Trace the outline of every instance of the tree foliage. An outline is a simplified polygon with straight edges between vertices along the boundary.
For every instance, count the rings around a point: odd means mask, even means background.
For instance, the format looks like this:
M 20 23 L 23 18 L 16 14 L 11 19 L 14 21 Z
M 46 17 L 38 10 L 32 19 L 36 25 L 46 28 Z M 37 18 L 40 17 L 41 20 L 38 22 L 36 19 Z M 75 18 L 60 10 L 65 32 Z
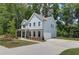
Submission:
M 8 33 L 13 34 L 11 35 L 16 35 L 16 33 L 15 22 L 16 21 L 12 20 L 8 22 Z

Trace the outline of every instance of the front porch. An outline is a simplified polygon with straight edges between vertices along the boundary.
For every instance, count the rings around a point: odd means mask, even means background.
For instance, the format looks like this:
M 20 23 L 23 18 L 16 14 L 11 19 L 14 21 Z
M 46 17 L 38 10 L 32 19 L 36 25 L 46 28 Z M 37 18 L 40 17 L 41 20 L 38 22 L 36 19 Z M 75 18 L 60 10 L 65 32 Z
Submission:
M 42 29 L 31 29 L 33 30 L 25 29 L 18 29 L 17 32 L 17 37 L 26 38 L 24 39 L 28 38 L 26 39 L 38 40 L 44 40 L 43 31 Z

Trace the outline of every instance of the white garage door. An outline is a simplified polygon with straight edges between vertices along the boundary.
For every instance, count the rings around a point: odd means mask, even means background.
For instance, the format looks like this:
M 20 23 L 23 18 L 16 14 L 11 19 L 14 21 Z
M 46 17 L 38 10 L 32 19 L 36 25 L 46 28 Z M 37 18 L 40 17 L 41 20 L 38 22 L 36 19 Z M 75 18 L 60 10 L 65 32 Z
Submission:
M 51 37 L 51 33 L 44 33 L 44 36 L 45 40 L 52 38 Z

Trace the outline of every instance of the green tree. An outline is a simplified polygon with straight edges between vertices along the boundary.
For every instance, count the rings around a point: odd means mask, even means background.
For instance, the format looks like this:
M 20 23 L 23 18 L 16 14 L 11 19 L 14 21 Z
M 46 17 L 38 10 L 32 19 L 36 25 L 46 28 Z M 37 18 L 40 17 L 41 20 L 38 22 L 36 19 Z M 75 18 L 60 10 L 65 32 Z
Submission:
M 12 20 L 10 22 L 9 20 L 8 27 L 8 33 L 12 34 L 14 37 L 16 34 L 15 22 L 16 21 Z
M 59 7 L 57 3 L 54 3 L 53 6 L 53 15 L 56 21 L 57 19 L 57 18 L 60 13 L 59 10 L 60 12 Z

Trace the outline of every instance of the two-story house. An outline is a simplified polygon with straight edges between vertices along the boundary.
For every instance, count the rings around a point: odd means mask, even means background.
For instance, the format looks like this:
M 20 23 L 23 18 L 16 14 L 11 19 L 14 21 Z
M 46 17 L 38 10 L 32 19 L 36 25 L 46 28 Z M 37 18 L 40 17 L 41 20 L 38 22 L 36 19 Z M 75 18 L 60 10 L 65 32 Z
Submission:
M 20 31 L 21 36 L 20 34 L 21 38 L 27 38 L 34 39 L 45 40 L 50 39 L 54 37 L 56 37 L 56 22 L 53 17 L 54 16 L 50 17 L 45 17 L 40 14 L 34 13 L 33 13 L 31 17 L 30 16 L 29 20 L 24 19 L 21 24 L 21 29 L 18 29 L 18 31 Z

